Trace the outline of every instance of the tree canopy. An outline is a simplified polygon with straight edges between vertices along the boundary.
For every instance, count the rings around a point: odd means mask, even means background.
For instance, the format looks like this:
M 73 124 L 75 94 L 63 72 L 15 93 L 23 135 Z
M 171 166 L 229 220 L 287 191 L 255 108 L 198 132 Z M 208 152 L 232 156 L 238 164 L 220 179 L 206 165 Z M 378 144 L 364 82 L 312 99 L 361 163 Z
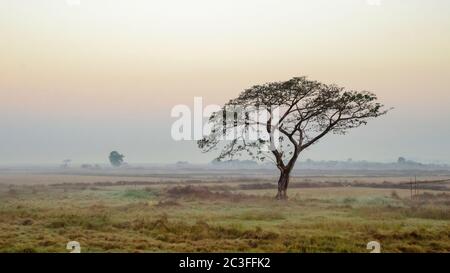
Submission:
M 119 167 L 123 164 L 124 158 L 125 156 L 116 151 L 112 151 L 109 156 L 109 158 L 111 165 L 115 167 Z
M 313 145 L 329 133 L 338 134 L 344 134 L 349 130 L 366 124 L 369 119 L 378 117 L 388 112 L 381 103 L 377 102 L 377 96 L 371 92 L 350 90 L 333 84 L 325 84 L 302 77 L 296 77 L 288 81 L 267 83 L 262 85 L 256 85 L 244 91 L 236 98 L 226 103 L 220 111 L 213 113 L 209 119 L 210 130 L 198 143 L 199 148 L 204 152 L 220 150 L 217 159 L 231 158 L 246 155 L 257 160 L 272 160 L 281 172 L 288 177 L 301 152 Z

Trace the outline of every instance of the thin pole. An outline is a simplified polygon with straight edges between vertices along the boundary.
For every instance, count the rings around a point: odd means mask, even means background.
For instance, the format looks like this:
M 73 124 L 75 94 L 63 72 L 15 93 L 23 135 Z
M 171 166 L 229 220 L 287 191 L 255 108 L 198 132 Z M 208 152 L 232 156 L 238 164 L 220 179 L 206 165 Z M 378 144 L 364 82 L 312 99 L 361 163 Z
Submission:
M 417 176 L 415 176 L 415 194 L 417 197 L 418 193 L 418 187 L 417 180 Z
M 413 198 L 413 185 L 412 178 L 410 178 L 410 189 L 411 201 Z

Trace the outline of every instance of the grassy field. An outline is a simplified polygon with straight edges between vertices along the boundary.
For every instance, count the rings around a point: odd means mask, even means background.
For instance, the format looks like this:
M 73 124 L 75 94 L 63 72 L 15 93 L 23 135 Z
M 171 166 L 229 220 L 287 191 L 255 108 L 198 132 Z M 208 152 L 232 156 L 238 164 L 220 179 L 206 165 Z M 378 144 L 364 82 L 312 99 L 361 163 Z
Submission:
M 331 184 L 319 187 L 308 184 L 299 184 L 290 190 L 288 201 L 274 201 L 275 188 L 257 181 L 241 183 L 237 181 L 220 183 L 195 181 L 179 183 L 137 182 L 105 183 L 80 183 L 77 179 L 77 183 L 0 185 L 0 252 L 66 252 L 66 243 L 73 240 L 81 242 L 82 252 L 368 252 L 366 246 L 369 241 L 380 241 L 383 252 L 450 252 L 450 193 L 442 190 L 423 190 L 411 201 L 410 189 L 394 188 L 375 188 L 351 184 L 343 186 Z

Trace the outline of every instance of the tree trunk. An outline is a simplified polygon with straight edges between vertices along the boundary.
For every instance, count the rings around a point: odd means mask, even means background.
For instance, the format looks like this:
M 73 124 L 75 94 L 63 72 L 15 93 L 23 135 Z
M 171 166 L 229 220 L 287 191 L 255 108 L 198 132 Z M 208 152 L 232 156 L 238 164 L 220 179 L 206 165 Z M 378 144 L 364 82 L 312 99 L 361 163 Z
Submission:
M 283 170 L 280 172 L 280 176 L 278 182 L 278 192 L 276 198 L 278 200 L 286 200 L 287 198 L 287 190 L 289 182 L 290 174 L 290 170 Z

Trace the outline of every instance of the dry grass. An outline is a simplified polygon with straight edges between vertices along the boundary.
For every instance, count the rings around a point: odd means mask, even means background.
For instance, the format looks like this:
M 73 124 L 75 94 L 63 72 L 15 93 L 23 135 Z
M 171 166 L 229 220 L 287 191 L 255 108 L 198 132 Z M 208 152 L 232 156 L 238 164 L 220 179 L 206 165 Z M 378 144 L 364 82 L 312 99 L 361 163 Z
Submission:
M 273 200 L 274 189 L 243 189 L 236 185 L 247 183 L 230 183 L 222 185 L 195 182 L 189 185 L 185 182 L 174 186 L 159 183 L 140 185 L 119 184 L 91 186 L 87 185 L 31 186 L 0 186 L 0 252 L 64 252 L 67 241 L 74 240 L 81 242 L 83 252 L 263 252 L 366 252 L 366 243 L 373 240 L 380 241 L 384 252 L 450 252 L 450 194 L 430 191 L 421 194 L 413 200 L 409 200 L 409 191 L 400 189 L 384 189 L 343 187 L 331 188 L 298 188 L 290 190 L 290 199 L 286 203 Z

